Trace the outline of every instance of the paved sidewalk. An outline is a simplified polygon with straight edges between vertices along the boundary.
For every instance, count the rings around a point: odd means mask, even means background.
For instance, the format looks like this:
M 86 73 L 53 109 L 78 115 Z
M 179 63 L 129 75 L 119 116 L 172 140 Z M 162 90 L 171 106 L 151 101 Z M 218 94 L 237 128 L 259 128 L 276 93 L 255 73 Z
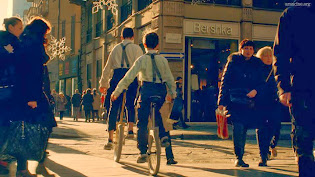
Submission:
M 179 163 L 170 167 L 166 165 L 165 151 L 162 149 L 161 169 L 158 176 L 165 177 L 229 177 L 233 176 L 244 177 L 284 177 L 297 176 L 297 166 L 294 160 L 294 155 L 291 149 L 290 141 L 286 137 L 289 132 L 289 126 L 285 125 L 282 132 L 284 139 L 279 142 L 278 155 L 277 159 L 268 162 L 269 167 L 258 167 L 259 156 L 255 138 L 255 131 L 249 131 L 249 139 L 246 145 L 245 161 L 250 164 L 250 168 L 238 168 L 234 167 L 233 144 L 231 140 L 221 140 L 216 137 L 216 127 L 215 123 L 190 123 L 191 127 L 188 129 L 171 131 L 172 137 L 173 149 L 175 158 Z M 107 151 L 102 148 L 107 140 L 106 124 L 102 122 L 86 123 L 81 119 L 77 123 L 71 118 L 64 118 L 64 120 L 58 122 L 58 127 L 54 129 L 48 149 L 49 155 L 47 161 L 47 166 L 50 171 L 57 176 L 66 177 L 79 177 L 128 176 L 132 177 L 149 176 L 147 164 L 137 164 L 136 161 L 138 155 L 138 151 L 136 147 L 136 139 L 126 141 L 120 163 L 115 163 L 113 159 L 113 151 Z M 30 162 L 29 167 L 32 172 L 35 172 L 36 162 Z

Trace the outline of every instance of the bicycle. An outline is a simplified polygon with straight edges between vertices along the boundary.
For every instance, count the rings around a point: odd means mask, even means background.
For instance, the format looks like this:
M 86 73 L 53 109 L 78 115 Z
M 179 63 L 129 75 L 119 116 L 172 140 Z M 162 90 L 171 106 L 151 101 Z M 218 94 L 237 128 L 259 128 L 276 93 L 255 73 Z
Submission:
M 116 131 L 114 151 L 114 161 L 118 163 L 121 157 L 122 147 L 124 143 L 125 139 L 124 138 L 124 134 L 125 122 L 124 124 L 123 119 L 125 112 L 125 106 L 126 96 L 126 92 L 123 93 L 123 98 L 120 113 L 119 121 L 120 122 L 116 123 Z
M 150 109 L 150 114 L 151 122 L 148 127 L 149 131 L 148 136 L 149 134 L 148 141 L 148 153 L 147 151 L 148 157 L 148 163 L 149 173 L 152 175 L 156 175 L 159 171 L 160 167 L 161 149 L 161 144 L 159 136 L 159 127 L 155 125 L 155 111 L 157 104 L 162 98 L 159 96 L 151 96 L 150 99 L 151 104 Z

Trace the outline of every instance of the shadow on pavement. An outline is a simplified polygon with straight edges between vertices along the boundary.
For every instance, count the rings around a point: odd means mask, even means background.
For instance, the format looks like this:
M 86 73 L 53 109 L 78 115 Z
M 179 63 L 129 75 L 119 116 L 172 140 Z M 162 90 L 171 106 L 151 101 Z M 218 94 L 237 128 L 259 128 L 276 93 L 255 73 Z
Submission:
M 48 150 L 58 153 L 76 154 L 85 154 L 87 153 L 70 148 L 57 144 L 53 143 L 49 143 L 48 148 Z
M 192 169 L 197 169 L 209 172 L 213 172 L 214 173 L 227 175 L 239 177 L 278 177 L 294 177 L 296 176 L 291 176 L 286 174 L 282 174 L 273 172 L 269 172 L 253 169 L 244 169 L 246 168 L 238 169 L 215 169 L 207 168 L 193 167 L 187 166 L 177 165 L 173 167 L 189 168 Z M 279 170 L 281 170 L 280 168 Z M 283 171 L 285 171 L 284 169 Z
M 148 171 L 148 168 L 146 168 L 142 166 L 126 162 L 120 162 L 120 164 L 125 165 L 121 167 L 123 168 L 130 171 L 143 175 L 151 176 L 150 175 Z M 157 176 L 158 177 L 187 177 L 180 174 L 175 173 L 159 172 Z
M 45 164 L 46 162 L 46 167 L 50 170 L 62 177 L 68 176 L 77 177 L 87 177 L 87 176 L 81 173 L 67 167 L 59 164 L 53 161 L 48 158 L 47 157 Z
M 211 145 L 203 144 L 191 143 L 193 142 L 180 141 L 172 140 L 172 144 L 184 147 L 189 147 L 200 148 L 209 149 L 223 153 L 231 155 L 234 155 L 233 149 L 232 148 L 234 147 L 229 148 L 221 146 Z M 246 152 L 249 153 L 250 155 L 250 152 Z

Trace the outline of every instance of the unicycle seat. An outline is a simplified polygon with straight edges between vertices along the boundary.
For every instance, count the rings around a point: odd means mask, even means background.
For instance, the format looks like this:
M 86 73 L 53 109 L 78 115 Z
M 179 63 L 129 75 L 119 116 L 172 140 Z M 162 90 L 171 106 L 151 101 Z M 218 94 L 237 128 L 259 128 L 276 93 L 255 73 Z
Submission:
M 150 98 L 150 102 L 157 104 L 157 103 L 161 102 L 162 98 L 161 96 L 150 96 L 149 100 Z

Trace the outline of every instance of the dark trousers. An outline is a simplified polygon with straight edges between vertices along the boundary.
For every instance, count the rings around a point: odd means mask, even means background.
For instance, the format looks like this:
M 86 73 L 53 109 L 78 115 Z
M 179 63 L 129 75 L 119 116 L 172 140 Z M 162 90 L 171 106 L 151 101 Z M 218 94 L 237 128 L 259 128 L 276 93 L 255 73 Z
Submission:
M 273 136 L 271 138 L 270 146 L 271 148 L 275 148 L 277 145 L 280 137 L 281 123 L 280 121 L 279 123 L 278 123 L 274 125 L 273 126 L 272 130 Z
M 60 120 L 63 120 L 64 111 L 60 111 Z
M 134 104 L 137 93 L 138 84 L 136 79 L 132 82 L 134 83 L 131 83 L 126 92 L 126 100 L 125 107 L 127 110 L 127 116 L 128 122 L 130 122 L 134 123 L 135 119 L 135 104 Z M 123 94 L 121 94 L 113 103 L 111 100 L 111 103 L 109 111 L 108 130 L 108 131 L 115 130 L 116 130 L 116 123 L 118 116 L 119 118 L 119 114 L 118 112 L 120 111 L 123 99 Z M 114 73 L 114 75 L 111 81 L 110 85 L 111 89 L 112 87 L 116 88 L 117 85 L 120 80 Z
M 93 110 L 92 112 L 93 114 L 92 115 L 93 121 L 96 116 L 97 120 L 99 120 L 99 111 L 97 110 Z
M 292 105 L 291 110 L 293 127 L 292 132 L 292 144 L 298 158 L 299 174 L 300 177 L 310 177 L 314 176 L 315 172 L 315 167 L 313 151 L 313 143 L 315 136 L 315 117 L 314 103 L 310 100 L 314 100 L 314 96 L 312 94 L 304 93 L 292 93 Z
M 142 86 L 140 92 L 140 98 L 139 103 L 140 107 L 138 110 L 138 121 L 137 125 L 138 129 L 137 137 L 138 145 L 138 150 L 139 148 L 141 154 L 145 154 L 147 152 L 148 144 L 148 120 L 150 113 L 151 102 L 150 99 L 151 96 L 159 96 L 162 98 L 156 103 L 155 114 L 155 125 L 160 127 L 159 128 L 159 136 L 160 138 L 166 136 L 165 129 L 163 124 L 161 115 L 160 110 L 165 100 L 166 95 L 167 91 L 166 90 L 166 86 L 163 84 L 156 84 L 144 82 Z
M 86 120 L 90 121 L 91 117 L 91 111 L 93 110 L 84 110 L 85 114 L 85 120 L 88 121 Z M 93 120 L 94 120 L 94 119 L 93 118 Z
M 168 136 L 170 144 L 170 146 L 166 147 L 165 146 L 166 158 L 169 159 L 174 159 L 174 157 L 172 149 L 171 140 L 170 133 L 169 132 L 165 132 L 165 135 Z
M 261 158 L 263 161 L 267 161 L 269 150 L 269 148 L 272 136 L 272 129 L 270 125 L 265 125 L 258 129 L 256 129 L 256 134 L 257 142 L 259 146 L 260 154 Z
M 242 123 L 237 122 L 233 122 L 233 126 L 232 124 L 233 130 L 233 134 L 234 152 L 235 154 L 237 159 L 242 160 L 244 154 L 244 150 L 246 141 L 246 137 L 248 128 Z

